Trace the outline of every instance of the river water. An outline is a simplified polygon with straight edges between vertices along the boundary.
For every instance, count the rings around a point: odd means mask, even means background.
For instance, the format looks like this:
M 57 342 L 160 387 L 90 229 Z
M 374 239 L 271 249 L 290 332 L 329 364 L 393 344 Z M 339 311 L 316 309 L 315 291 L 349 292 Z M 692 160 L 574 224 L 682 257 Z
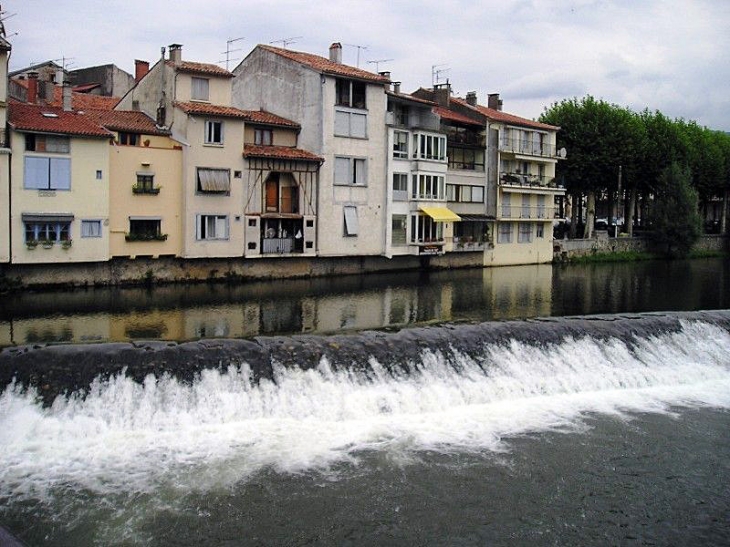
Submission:
M 171 287 L 149 291 L 129 289 L 15 295 L 2 299 L 0 380 L 0 525 L 29 545 L 727 545 L 730 540 L 730 267 L 722 259 L 558 267 L 541 266 L 224 286 Z

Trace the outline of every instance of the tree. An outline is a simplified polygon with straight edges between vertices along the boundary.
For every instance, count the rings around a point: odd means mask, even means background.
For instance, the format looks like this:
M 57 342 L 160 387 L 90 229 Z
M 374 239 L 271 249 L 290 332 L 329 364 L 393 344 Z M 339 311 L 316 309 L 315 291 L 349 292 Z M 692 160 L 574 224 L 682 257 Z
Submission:
M 691 184 L 692 178 L 688 168 L 674 162 L 663 170 L 657 182 L 657 190 L 651 213 L 652 231 L 652 240 L 663 249 L 669 257 L 682 257 L 687 255 L 701 234 L 701 220 L 698 210 L 698 194 Z

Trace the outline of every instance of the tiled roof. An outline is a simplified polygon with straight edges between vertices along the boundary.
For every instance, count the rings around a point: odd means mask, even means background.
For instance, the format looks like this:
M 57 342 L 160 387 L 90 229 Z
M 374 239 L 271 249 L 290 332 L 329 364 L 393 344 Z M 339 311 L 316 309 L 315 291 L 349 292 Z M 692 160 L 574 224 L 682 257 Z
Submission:
M 244 146 L 243 157 L 256 157 L 280 159 L 309 161 L 324 162 L 323 158 L 303 149 L 281 146 L 265 146 L 246 144 Z
M 156 127 L 154 120 L 142 112 L 138 111 L 119 111 L 97 110 L 87 110 L 83 113 L 97 123 L 110 130 L 144 134 L 147 135 L 170 135 L 169 131 L 162 130 Z
M 432 110 L 436 114 L 442 118 L 450 121 L 460 123 L 472 125 L 484 126 L 484 123 L 461 114 L 444 107 L 439 106 L 435 106 Z
M 13 101 L 9 106 L 9 123 L 15 130 L 97 137 L 111 137 L 111 133 L 102 127 L 92 118 L 76 111 L 64 111 L 62 108 L 47 106 L 22 104 Z
M 93 83 L 88 83 L 80 85 L 75 86 L 72 88 L 74 92 L 83 93 L 87 93 L 92 90 L 101 87 L 101 83 L 95 82 Z
M 232 78 L 233 74 L 229 71 L 214 64 L 193 62 L 187 61 L 182 61 L 176 64 L 172 61 L 167 60 L 165 65 L 174 67 L 177 71 L 187 73 L 207 75 L 212 76 Z
M 363 80 L 375 83 L 387 84 L 390 80 L 387 77 L 343 64 L 334 62 L 324 57 L 312 54 L 284 49 L 266 45 L 259 44 L 257 47 L 276 54 L 309 67 L 319 72 L 331 75 L 347 77 Z
M 401 93 L 397 93 L 393 91 L 386 90 L 386 94 L 395 98 L 417 103 L 432 106 L 437 104 L 433 101 L 428 100 L 416 97 L 412 95 Z
M 77 110 L 95 109 L 98 110 L 112 110 L 120 100 L 118 97 L 111 97 L 81 93 L 72 92 L 72 109 Z M 54 88 L 54 97 L 51 105 L 61 107 L 63 101 L 62 97 L 63 89 L 59 85 Z
M 560 127 L 546 124 L 524 118 L 498 110 L 479 105 L 475 109 L 486 116 L 491 120 L 510 124 L 540 129 L 556 131 L 560 129 Z
M 259 124 L 284 127 L 297 128 L 297 129 L 301 127 L 298 123 L 293 121 L 276 115 L 262 110 L 257 111 L 246 111 L 246 121 Z
M 193 102 L 175 101 L 174 106 L 183 110 L 186 114 L 214 116 L 245 119 L 248 115 L 248 111 L 244 111 L 234 107 L 217 105 L 206 103 Z

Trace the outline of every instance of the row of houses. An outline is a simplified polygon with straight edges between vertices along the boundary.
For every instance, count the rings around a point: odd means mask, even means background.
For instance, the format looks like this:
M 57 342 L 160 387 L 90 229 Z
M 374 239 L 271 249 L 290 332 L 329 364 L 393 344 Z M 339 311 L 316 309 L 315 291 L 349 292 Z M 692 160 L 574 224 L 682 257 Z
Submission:
M 3 39 L 0 52 L 0 127 L 5 127 L 0 144 L 0 227 L 0 263 L 18 264 L 100 262 L 118 258 L 160 257 L 207 258 L 414 256 L 472 253 L 471 263 L 485 265 L 549 262 L 552 258 L 552 228 L 565 192 L 555 181 L 555 166 L 564 154 L 555 149 L 558 128 L 505 113 L 496 93 L 482 106 L 473 92 L 457 98 L 447 83 L 405 94 L 388 73 L 373 73 L 343 64 L 341 44 L 333 43 L 327 57 L 258 44 L 231 73 L 217 65 L 183 60 L 181 44 L 169 45 L 155 63 L 136 60 L 136 73 L 121 99 L 80 93 L 95 86 L 72 88 L 61 71 L 50 80 L 33 69 L 6 73 L 10 44 Z

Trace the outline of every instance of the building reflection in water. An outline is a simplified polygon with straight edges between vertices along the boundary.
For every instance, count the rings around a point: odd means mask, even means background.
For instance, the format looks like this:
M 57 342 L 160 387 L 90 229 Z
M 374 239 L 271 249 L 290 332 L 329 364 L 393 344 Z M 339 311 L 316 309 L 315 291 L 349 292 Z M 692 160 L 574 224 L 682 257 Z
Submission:
M 10 295 L 0 298 L 0 346 L 23 344 L 144 340 L 191 340 L 203 338 L 249 338 L 253 336 L 307 333 L 323 334 L 369 329 L 396 328 L 442 321 L 490 321 L 559 315 L 719 308 L 730 307 L 728 291 L 730 271 L 727 262 L 718 259 L 631 264 L 558 266 L 542 265 L 431 272 L 412 272 L 320 279 L 260 282 L 231 285 L 166 286 L 152 289 L 122 288 L 81 290 L 58 293 L 27 293 Z

